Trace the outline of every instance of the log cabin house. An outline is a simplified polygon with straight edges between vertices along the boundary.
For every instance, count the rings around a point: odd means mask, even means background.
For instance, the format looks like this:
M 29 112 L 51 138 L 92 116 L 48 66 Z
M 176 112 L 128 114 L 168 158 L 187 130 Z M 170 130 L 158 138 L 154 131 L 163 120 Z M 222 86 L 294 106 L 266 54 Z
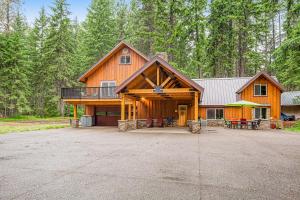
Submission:
M 150 59 L 130 45 L 122 41 L 117 45 L 106 55 L 80 77 L 79 81 L 85 84 L 85 87 L 77 88 L 62 88 L 61 97 L 66 103 L 74 105 L 74 121 L 77 122 L 77 105 L 85 105 L 85 114 L 93 117 L 93 125 L 100 126 L 118 126 L 120 131 L 144 127 L 147 119 L 153 119 L 154 125 L 156 119 L 160 118 L 167 119 L 174 119 L 174 125 L 179 126 L 189 126 L 192 132 L 199 132 L 200 128 L 199 119 L 206 120 L 212 125 L 220 125 L 225 119 L 234 118 L 241 118 L 241 108 L 225 108 L 224 105 L 235 101 L 241 99 L 259 103 L 264 106 L 260 108 L 243 108 L 247 119 L 261 118 L 265 120 L 274 119 L 280 119 L 280 97 L 283 89 L 276 79 L 263 72 L 258 73 L 253 77 L 231 78 L 191 79 L 182 74 L 168 63 L 163 54 L 157 55 Z

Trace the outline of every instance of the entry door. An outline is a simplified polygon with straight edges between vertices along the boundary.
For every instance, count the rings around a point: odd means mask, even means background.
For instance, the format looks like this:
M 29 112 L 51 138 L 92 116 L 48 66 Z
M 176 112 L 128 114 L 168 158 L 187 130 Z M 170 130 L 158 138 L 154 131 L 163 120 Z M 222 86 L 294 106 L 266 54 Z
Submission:
M 187 120 L 187 105 L 179 105 L 178 108 L 178 113 L 179 117 L 178 122 L 178 126 L 186 126 Z

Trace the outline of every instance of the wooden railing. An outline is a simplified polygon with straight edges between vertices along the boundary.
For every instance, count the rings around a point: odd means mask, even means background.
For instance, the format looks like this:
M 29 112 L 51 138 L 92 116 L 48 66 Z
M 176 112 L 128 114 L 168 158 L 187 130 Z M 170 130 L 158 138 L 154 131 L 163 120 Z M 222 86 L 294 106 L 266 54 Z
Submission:
M 119 98 L 119 95 L 115 93 L 115 91 L 116 87 L 79 87 L 77 88 L 62 88 L 61 91 L 61 98 L 64 99 L 115 99 Z

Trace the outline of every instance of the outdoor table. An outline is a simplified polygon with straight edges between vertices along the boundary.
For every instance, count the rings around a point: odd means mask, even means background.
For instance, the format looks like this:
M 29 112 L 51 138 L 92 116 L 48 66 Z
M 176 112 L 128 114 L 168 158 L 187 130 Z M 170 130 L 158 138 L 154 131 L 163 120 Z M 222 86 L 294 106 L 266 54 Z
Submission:
M 241 120 L 228 120 L 229 124 L 230 122 L 229 128 L 241 128 Z M 255 129 L 257 122 L 258 121 L 252 120 L 248 120 L 246 121 L 247 127 L 248 130 L 250 126 L 251 129 Z

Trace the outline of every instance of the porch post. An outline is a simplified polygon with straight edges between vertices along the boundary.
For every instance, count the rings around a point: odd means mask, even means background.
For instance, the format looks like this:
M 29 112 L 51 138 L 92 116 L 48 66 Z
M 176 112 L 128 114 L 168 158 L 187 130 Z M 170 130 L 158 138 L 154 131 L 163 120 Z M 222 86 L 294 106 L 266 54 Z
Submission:
M 77 104 L 73 104 L 74 109 L 73 110 L 73 114 L 74 120 L 77 120 Z
M 77 104 L 73 104 L 73 120 L 71 120 L 71 123 L 72 127 L 78 128 L 79 126 L 79 122 L 77 118 Z
M 136 120 L 136 100 L 133 100 L 133 120 Z
M 198 115 L 199 115 L 198 111 L 199 105 L 198 104 L 199 100 L 198 102 L 198 96 L 199 96 L 198 92 L 195 92 L 194 101 L 194 120 L 197 121 L 198 121 Z
M 121 96 L 121 120 L 125 120 L 125 94 L 122 93 Z
M 131 120 L 131 114 L 132 116 L 131 107 L 133 105 L 129 104 L 128 104 L 128 120 Z

